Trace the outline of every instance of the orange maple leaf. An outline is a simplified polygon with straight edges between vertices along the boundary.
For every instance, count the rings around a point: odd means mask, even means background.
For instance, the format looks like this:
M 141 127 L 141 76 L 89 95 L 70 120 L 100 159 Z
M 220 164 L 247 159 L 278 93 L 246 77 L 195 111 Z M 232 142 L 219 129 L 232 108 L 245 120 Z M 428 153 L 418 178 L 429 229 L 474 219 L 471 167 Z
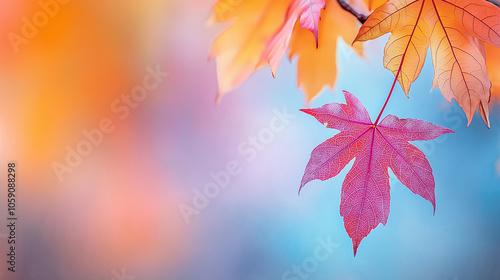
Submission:
M 260 69 L 269 63 L 274 73 L 286 49 L 290 49 L 289 58 L 298 57 L 297 71 L 298 79 L 298 86 L 303 88 L 307 103 L 320 92 L 324 86 L 334 86 L 337 72 L 336 56 L 337 38 L 341 38 L 351 43 L 358 31 L 358 24 L 355 18 L 347 12 L 341 9 L 336 0 L 325 0 L 325 9 L 321 11 L 321 19 L 318 24 L 318 45 L 317 49 L 314 31 L 301 28 L 300 19 L 293 13 L 287 17 L 287 11 L 298 1 L 292 0 L 281 0 L 237 1 L 219 0 L 214 9 L 211 22 L 222 22 L 233 20 L 232 24 L 214 43 L 210 57 L 216 58 L 219 90 L 218 98 L 240 85 L 255 71 Z M 356 44 L 353 48 L 360 55 L 362 51 L 362 44 Z M 272 48 L 279 44 L 279 52 Z M 277 37 L 281 40 L 272 41 Z M 233 2 L 238 4 L 232 6 Z
M 395 74 L 401 69 L 398 80 L 407 96 L 412 82 L 418 77 L 423 66 L 428 48 L 430 47 L 434 69 L 433 87 L 438 87 L 445 98 L 450 102 L 454 98 L 464 111 L 470 124 L 477 107 L 489 127 L 488 112 L 488 104 L 490 97 L 491 82 L 487 74 L 485 59 L 476 43 L 475 38 L 500 48 L 500 9 L 492 4 L 483 0 L 470 0 L 466 1 L 452 0 L 390 0 L 373 12 L 361 28 L 355 41 L 364 41 L 376 38 L 387 33 L 392 33 L 385 48 L 384 66 Z
M 261 56 L 268 42 L 273 36 L 283 23 L 290 0 L 270 0 L 248 1 L 235 1 L 219 0 L 215 6 L 213 15 L 211 21 L 216 22 L 224 22 L 229 20 L 233 20 L 231 27 L 218 37 L 214 43 L 210 55 L 211 58 L 216 58 L 217 68 L 218 85 L 219 89 L 218 98 L 241 84 L 255 71 L 264 66 Z
M 346 42 L 353 42 L 359 28 L 356 18 L 342 9 L 336 0 L 328 0 L 322 15 L 322 19 L 319 24 L 319 44 L 317 49 L 311 41 L 313 38 L 312 34 L 296 25 L 291 38 L 290 47 L 289 58 L 297 57 L 297 86 L 303 89 L 306 101 L 308 102 L 320 93 L 324 86 L 334 87 L 337 76 L 337 65 L 336 56 L 338 39 L 340 38 Z M 354 44 L 352 48 L 357 54 L 362 55 L 363 49 L 363 44 Z

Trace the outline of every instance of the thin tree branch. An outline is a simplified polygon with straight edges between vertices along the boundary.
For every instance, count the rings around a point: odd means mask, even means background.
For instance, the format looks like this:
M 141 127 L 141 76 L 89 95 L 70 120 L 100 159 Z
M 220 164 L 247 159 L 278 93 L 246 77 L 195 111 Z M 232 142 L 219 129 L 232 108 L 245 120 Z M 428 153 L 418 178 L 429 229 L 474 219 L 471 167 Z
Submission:
M 490 2 L 498 7 L 500 7 L 500 2 L 497 0 L 488 0 L 486 1 Z
M 358 12 L 345 0 L 337 0 L 337 1 L 342 8 L 346 11 L 350 13 L 356 17 L 358 21 L 362 24 L 367 20 L 368 16 Z M 493 1 L 497 1 L 495 0 L 490 0 Z
M 342 8 L 346 11 L 350 13 L 356 17 L 358 21 L 362 24 L 366 21 L 369 15 L 365 15 L 356 11 L 347 1 L 348 0 L 337 0 L 337 1 Z M 500 1 L 498 0 L 485 0 L 497 6 L 498 7 L 500 7 Z

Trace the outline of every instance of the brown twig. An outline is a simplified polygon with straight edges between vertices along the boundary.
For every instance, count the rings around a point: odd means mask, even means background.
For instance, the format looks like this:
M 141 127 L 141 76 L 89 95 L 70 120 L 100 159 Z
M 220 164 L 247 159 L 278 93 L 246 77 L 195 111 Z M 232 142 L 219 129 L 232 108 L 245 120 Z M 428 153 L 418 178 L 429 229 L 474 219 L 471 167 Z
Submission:
M 362 24 L 366 21 L 369 15 L 365 15 L 356 11 L 346 0 L 337 0 L 337 1 L 342 8 L 346 11 L 350 13 L 357 18 L 358 21 Z M 498 7 L 500 7 L 500 1 L 498 0 L 485 0 L 497 6 Z
M 356 17 L 359 22 L 363 24 L 367 19 L 369 15 L 365 15 L 356 11 L 346 0 L 337 0 L 337 1 L 342 8 L 346 11 L 350 13 Z M 493 0 L 491 1 L 495 1 L 497 0 Z

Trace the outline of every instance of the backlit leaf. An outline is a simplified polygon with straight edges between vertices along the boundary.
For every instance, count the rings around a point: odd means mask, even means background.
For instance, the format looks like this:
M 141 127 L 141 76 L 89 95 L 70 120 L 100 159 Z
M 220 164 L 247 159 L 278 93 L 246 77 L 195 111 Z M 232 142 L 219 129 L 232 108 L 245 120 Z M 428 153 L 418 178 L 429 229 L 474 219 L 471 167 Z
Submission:
M 445 133 L 453 133 L 453 131 L 426 121 L 411 119 L 400 119 L 392 115 L 387 115 L 379 124 L 373 124 L 366 109 L 355 96 L 345 91 L 346 104 L 332 103 L 319 108 L 300 110 L 313 116 L 328 128 L 336 129 L 342 131 L 315 148 L 307 165 L 301 182 L 299 191 L 309 182 L 316 179 L 326 180 L 338 175 L 341 171 L 351 160 L 355 158 L 353 166 L 346 176 L 342 186 L 340 212 L 344 219 L 345 228 L 353 243 L 354 256 L 362 239 L 368 235 L 371 230 L 377 227 L 379 223 L 386 224 L 390 210 L 390 190 L 388 168 L 390 168 L 399 180 L 414 193 L 431 202 L 435 210 L 435 184 L 431 166 L 423 153 L 407 141 L 428 140 L 436 138 Z

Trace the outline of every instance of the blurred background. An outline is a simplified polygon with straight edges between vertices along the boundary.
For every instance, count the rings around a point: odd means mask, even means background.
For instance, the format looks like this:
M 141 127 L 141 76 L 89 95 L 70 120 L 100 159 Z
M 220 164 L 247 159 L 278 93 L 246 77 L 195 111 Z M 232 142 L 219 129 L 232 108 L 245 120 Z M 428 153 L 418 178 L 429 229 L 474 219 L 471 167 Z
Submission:
M 310 182 L 298 197 L 297 190 L 312 149 L 335 133 L 298 110 L 305 107 L 303 95 L 296 87 L 295 61 L 283 61 L 274 80 L 268 67 L 255 73 L 241 86 L 216 103 L 217 83 L 215 62 L 208 59 L 211 44 L 227 25 L 206 26 L 215 1 L 115 0 L 61 0 L 51 7 L 54 16 L 43 18 L 38 0 L 4 1 L 0 1 L 0 87 L 0 157 L 7 173 L 7 162 L 15 161 L 17 166 L 17 210 L 16 273 L 7 270 L 7 185 L 2 183 L 0 193 L 0 279 L 44 280 L 133 279 L 139 280 L 174 279 L 225 279 L 252 280 L 285 279 L 500 279 L 500 102 L 494 101 L 491 110 L 491 129 L 487 129 L 477 113 L 469 128 L 464 114 L 455 102 L 447 103 L 438 90 L 430 91 L 433 72 L 429 57 L 407 100 L 399 86 L 385 111 L 390 114 L 427 120 L 452 129 L 457 133 L 428 142 L 415 144 L 425 152 L 433 168 L 436 185 L 437 209 L 434 216 L 431 204 L 412 193 L 391 175 L 391 212 L 387 226 L 378 226 L 362 243 L 355 259 L 352 254 L 352 245 L 339 214 L 341 184 L 352 163 L 335 179 Z M 382 55 L 387 36 L 365 44 L 365 57 L 361 58 L 341 41 L 337 53 L 339 76 L 335 89 L 326 88 L 309 106 L 316 107 L 333 102 L 345 102 L 341 90 L 353 92 L 374 117 L 382 106 L 394 76 L 382 66 Z M 85 146 L 86 132 L 99 130 L 103 121 L 113 126 L 113 131 L 104 133 L 96 145 Z M 136 86 L 157 84 L 135 99 L 129 99 Z M 85 155 L 68 166 L 68 154 L 77 149 L 85 150 Z M 41 27 L 27 27 L 23 18 L 37 21 Z M 280 130 L 273 130 L 270 125 L 276 119 L 283 121 Z M 12 32 L 30 35 L 23 39 L 9 37 Z M 67 167 L 58 173 L 54 168 L 63 165 Z

